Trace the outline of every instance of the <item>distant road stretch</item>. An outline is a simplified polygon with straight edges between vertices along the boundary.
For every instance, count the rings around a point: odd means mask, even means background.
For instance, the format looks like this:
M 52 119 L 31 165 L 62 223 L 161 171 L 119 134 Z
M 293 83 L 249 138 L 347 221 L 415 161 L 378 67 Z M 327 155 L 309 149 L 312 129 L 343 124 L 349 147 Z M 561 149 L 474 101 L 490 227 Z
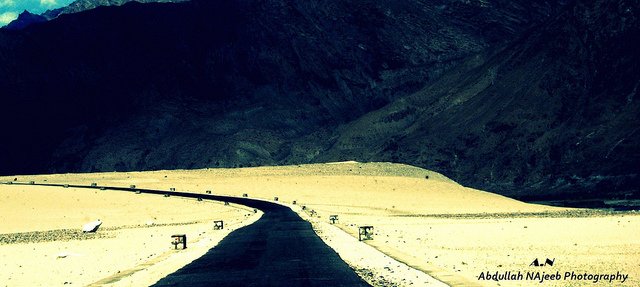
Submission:
M 14 184 L 115 190 L 177 196 L 222 201 L 243 205 L 263 211 L 263 216 L 256 222 L 232 232 L 215 247 L 209 250 L 205 255 L 162 279 L 153 286 L 300 286 L 370 286 L 365 282 L 329 247 L 315 234 L 310 223 L 300 218 L 297 214 L 287 207 L 274 203 L 246 198 L 145 189 L 116 187 L 51 184 L 12 183 Z

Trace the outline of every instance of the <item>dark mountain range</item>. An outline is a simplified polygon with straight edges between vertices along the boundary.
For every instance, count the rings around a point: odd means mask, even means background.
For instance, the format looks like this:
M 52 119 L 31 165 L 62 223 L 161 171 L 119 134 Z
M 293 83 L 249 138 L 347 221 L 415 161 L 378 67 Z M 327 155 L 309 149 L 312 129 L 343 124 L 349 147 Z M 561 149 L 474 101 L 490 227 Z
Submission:
M 496 54 L 475 56 L 421 91 L 362 117 L 346 126 L 333 147 L 322 156 L 327 159 L 338 157 L 407 162 L 441 171 L 465 184 L 524 198 L 550 197 L 554 194 L 574 193 L 574 197 L 589 198 L 600 197 L 603 191 L 620 198 L 637 193 L 640 156 L 640 103 L 636 100 L 640 81 L 640 56 L 634 49 L 640 41 L 639 4 L 635 1 L 579 1 L 571 7 L 538 29 L 531 30 Z
M 244 0 L 151 4 L 130 3 L 119 7 L 103 7 L 68 15 L 20 31 L 0 31 L 0 87 L 7 112 L 0 115 L 7 136 L 0 144 L 0 172 L 4 174 L 85 171 L 135 170 L 301 163 L 335 160 L 387 160 L 409 163 L 439 171 L 467 185 L 508 194 L 551 192 L 591 192 L 610 195 L 637 191 L 638 155 L 637 111 L 638 59 L 631 46 L 638 41 L 638 3 L 631 1 L 579 1 L 565 4 L 549 1 L 343 1 L 333 0 L 296 2 Z
M 24 28 L 32 24 L 39 23 L 41 23 L 47 21 L 48 19 L 43 16 L 35 14 L 30 13 L 30 12 L 26 10 L 19 14 L 18 18 L 9 23 L 9 24 L 5 26 L 6 29 L 15 30 L 19 30 Z
M 56 18 L 61 15 L 76 13 L 97 8 L 101 6 L 120 6 L 133 1 L 141 3 L 168 3 L 170 2 L 175 3 L 189 1 L 187 0 L 77 0 L 68 5 L 60 8 L 45 11 L 45 12 L 40 15 L 35 14 L 25 11 L 19 15 L 17 19 L 8 24 L 5 28 L 12 30 L 17 30 L 22 29 L 33 24 L 41 23 Z
M 189 0 L 77 0 L 66 6 L 52 10 L 48 10 L 41 15 L 50 20 L 64 14 L 69 14 L 76 13 L 88 10 L 94 9 L 101 6 L 120 6 L 133 1 L 141 3 L 151 3 L 158 2 L 156 3 L 183 2 Z

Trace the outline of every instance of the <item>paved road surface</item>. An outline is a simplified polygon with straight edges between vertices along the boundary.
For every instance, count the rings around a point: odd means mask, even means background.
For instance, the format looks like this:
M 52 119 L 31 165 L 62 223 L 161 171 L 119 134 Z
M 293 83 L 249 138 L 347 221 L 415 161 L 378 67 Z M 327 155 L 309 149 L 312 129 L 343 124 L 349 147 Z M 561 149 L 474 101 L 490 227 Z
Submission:
M 363 281 L 313 231 L 310 223 L 303 220 L 295 213 L 288 208 L 277 204 L 249 199 L 220 197 L 213 196 L 215 199 L 237 203 L 262 210 L 265 214 L 255 223 L 230 233 L 217 247 L 209 250 L 207 254 L 158 282 L 155 286 L 370 286 Z

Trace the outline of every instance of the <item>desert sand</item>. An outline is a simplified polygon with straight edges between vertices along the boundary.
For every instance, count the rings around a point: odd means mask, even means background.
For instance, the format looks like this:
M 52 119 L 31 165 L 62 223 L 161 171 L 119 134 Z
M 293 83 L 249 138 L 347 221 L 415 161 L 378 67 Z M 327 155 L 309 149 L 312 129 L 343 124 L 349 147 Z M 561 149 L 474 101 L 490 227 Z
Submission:
M 256 220 L 261 216 L 239 206 L 227 206 L 214 202 L 190 200 L 177 197 L 170 198 L 154 195 L 137 194 L 118 191 L 103 191 L 84 189 L 12 185 L 0 185 L 0 218 L 0 286 L 58 286 L 71 284 L 77 286 L 97 285 L 142 286 L 151 284 L 199 257 L 215 245 L 229 232 Z M 186 250 L 176 250 L 170 242 L 172 234 L 186 234 L 188 246 Z M 83 223 L 99 219 L 104 222 L 97 232 L 84 234 L 80 231 Z M 223 230 L 213 230 L 213 220 L 224 220 L 227 228 Z
M 640 239 L 636 236 L 640 226 L 640 216 L 634 212 L 611 212 L 552 207 L 525 203 L 494 194 L 464 187 L 439 174 L 410 166 L 387 163 L 347 163 L 232 169 L 210 169 L 140 172 L 17 176 L 19 181 L 80 184 L 97 182 L 101 185 L 122 186 L 136 185 L 140 188 L 168 189 L 173 187 L 180 191 L 203 192 L 210 189 L 215 194 L 239 196 L 245 193 L 250 197 L 271 200 L 278 196 L 280 203 L 287 204 L 311 221 L 319 235 L 334 249 L 348 250 L 351 245 L 356 252 L 337 252 L 368 281 L 377 286 L 440 286 L 441 283 L 415 273 L 427 274 L 450 286 L 524 286 L 536 284 L 547 286 L 638 286 L 640 282 Z M 628 273 L 627 281 L 597 282 L 579 280 L 513 281 L 478 280 L 480 273 L 508 272 L 570 273 Z M 373 240 L 357 242 L 358 226 L 374 225 Z M 3 249 L 19 249 L 28 255 L 36 252 L 28 244 L 0 245 Z M 187 222 L 204 215 L 168 216 L 167 222 Z M 544 261 L 548 258 L 554 260 L 554 266 L 535 267 L 530 265 L 535 258 Z M 6 269 L 15 270 L 15 266 L 4 262 L 17 262 L 10 256 L 2 259 Z M 339 221 L 333 226 L 328 223 L 328 215 L 338 215 Z M 28 213 L 24 206 L 15 208 L 12 213 Z M 378 257 L 374 250 L 381 251 L 393 259 Z M 161 197 L 148 195 L 149 200 L 167 201 Z M 240 221 L 244 213 L 230 211 Z M 96 216 L 78 215 L 79 219 L 91 219 Z M 11 181 L 14 177 L 2 177 L 0 181 Z M 103 238 L 73 242 L 94 242 Z M 121 225 L 138 223 L 122 221 Z M 92 269 L 103 265 L 98 261 Z M 163 238 L 174 231 L 167 230 Z M 166 251 L 166 239 L 161 245 Z M 32 230 L 42 230 L 40 225 Z M 352 239 L 344 238 L 345 233 Z

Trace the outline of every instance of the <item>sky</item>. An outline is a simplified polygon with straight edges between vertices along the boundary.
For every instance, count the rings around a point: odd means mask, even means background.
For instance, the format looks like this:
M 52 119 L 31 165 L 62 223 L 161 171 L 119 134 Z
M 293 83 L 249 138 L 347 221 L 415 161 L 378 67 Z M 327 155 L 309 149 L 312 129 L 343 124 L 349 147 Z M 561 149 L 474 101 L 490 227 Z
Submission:
M 66 6 L 75 0 L 0 0 L 0 27 L 4 26 L 13 20 L 17 18 L 22 11 L 27 10 L 32 13 L 36 14 L 40 14 L 49 9 L 53 9 Z

